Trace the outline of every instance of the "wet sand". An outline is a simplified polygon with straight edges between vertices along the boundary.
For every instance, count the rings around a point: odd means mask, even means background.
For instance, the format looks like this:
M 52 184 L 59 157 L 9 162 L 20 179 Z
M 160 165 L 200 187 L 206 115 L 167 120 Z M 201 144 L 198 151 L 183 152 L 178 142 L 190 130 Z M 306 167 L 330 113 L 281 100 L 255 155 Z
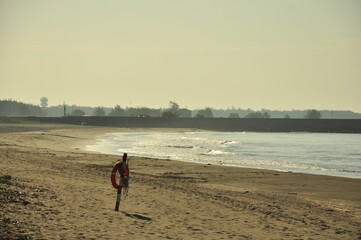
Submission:
M 84 146 L 93 142 L 101 135 L 108 132 L 129 131 L 139 131 L 139 129 L 123 129 L 61 125 L 34 125 L 0 124 L 0 177 L 11 175 L 10 183 L 0 183 L 0 239 L 353 239 L 361 239 L 361 179 L 355 179 L 273 171 L 197 164 L 166 160 L 143 158 L 130 156 L 131 176 L 129 194 L 126 199 L 122 199 L 119 213 L 114 211 L 116 192 L 110 182 L 110 173 L 114 163 L 119 160 L 120 156 L 100 154 L 84 151 Z M 164 129 L 149 129 L 153 131 L 164 131 Z M 178 128 L 172 131 L 183 131 Z

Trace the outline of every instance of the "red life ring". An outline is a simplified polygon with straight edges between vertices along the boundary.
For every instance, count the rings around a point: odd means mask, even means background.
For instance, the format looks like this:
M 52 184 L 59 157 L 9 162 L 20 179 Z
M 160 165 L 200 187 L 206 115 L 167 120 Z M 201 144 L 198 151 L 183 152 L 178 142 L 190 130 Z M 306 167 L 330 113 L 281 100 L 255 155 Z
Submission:
M 117 185 L 116 178 L 116 173 L 117 173 L 119 168 L 119 164 L 117 163 L 113 168 L 111 175 L 111 180 L 112 184 L 115 189 L 118 189 L 120 185 L 118 183 Z

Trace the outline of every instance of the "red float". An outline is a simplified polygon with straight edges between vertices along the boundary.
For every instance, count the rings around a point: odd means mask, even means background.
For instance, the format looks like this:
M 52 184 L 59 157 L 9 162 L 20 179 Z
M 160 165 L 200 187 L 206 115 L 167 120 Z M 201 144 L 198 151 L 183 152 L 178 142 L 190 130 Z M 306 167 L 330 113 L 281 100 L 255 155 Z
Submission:
M 111 175 L 111 182 L 114 188 L 117 189 L 119 188 L 120 184 L 117 184 L 116 179 L 116 174 L 118 171 L 119 167 L 119 163 L 117 163 L 113 168 Z

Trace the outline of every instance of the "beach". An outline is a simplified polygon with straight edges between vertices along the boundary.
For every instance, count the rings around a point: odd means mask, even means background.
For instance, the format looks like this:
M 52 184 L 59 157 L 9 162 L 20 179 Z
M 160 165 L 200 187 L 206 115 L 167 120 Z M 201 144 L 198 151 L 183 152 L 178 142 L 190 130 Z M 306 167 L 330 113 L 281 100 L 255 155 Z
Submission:
M 116 192 L 110 181 L 110 173 L 115 163 L 120 160 L 120 156 L 103 154 L 86 151 L 85 147 L 106 133 L 126 131 L 165 131 L 165 129 L 129 129 L 51 124 L 0 124 L 0 176 L 12 176 L 8 183 L 0 183 L 0 239 L 351 239 L 361 239 L 361 179 L 357 179 L 255 169 L 190 163 L 177 161 L 129 156 L 130 168 L 130 184 L 129 193 L 126 199 L 122 199 L 119 212 L 114 211 Z M 167 129 L 167 131 L 185 131 L 181 129 Z

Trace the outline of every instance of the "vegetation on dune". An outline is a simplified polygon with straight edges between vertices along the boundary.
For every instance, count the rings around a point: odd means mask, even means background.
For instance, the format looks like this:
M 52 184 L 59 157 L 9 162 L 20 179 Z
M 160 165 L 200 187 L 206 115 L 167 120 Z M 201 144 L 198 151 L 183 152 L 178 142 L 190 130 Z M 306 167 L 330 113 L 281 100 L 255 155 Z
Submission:
M 12 184 L 11 181 L 12 178 L 11 175 L 3 175 L 1 176 L 0 177 L 0 184 L 5 184 L 10 185 Z

